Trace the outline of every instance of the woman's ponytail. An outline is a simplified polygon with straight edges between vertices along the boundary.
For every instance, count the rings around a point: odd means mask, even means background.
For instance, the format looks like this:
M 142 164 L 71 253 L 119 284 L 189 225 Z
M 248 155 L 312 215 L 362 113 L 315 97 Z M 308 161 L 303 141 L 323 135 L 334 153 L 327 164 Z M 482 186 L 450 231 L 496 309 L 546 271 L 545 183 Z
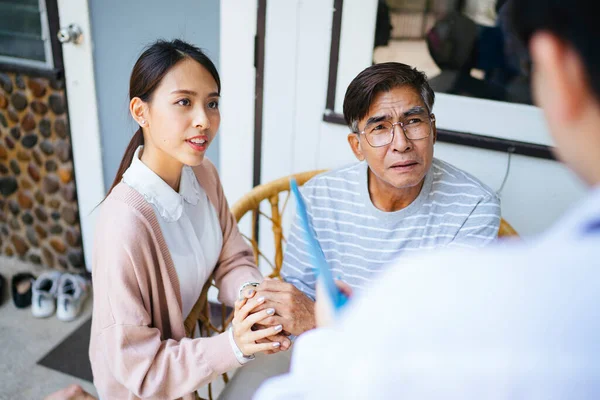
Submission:
M 107 194 L 107 196 L 109 195 L 116 185 L 120 183 L 125 172 L 130 166 L 133 159 L 134 154 L 138 147 L 144 144 L 144 140 L 141 126 L 135 133 L 127 147 L 114 180 Z

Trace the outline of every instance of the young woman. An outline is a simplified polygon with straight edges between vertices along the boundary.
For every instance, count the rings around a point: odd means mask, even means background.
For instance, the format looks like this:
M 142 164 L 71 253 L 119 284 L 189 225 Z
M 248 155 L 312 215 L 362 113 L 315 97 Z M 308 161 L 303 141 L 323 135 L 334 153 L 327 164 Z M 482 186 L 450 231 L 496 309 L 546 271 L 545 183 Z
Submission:
M 197 48 L 179 40 L 169 42 L 157 41 L 143 53 L 134 66 L 130 81 L 130 113 L 140 127 L 128 146 L 111 189 L 101 207 L 95 239 L 93 263 L 94 309 L 89 353 L 96 386 L 100 399 L 162 398 L 193 398 L 193 392 L 217 376 L 248 361 L 255 352 L 272 352 L 280 347 L 280 342 L 264 340 L 268 337 L 280 337 L 281 325 L 253 331 L 251 327 L 274 313 L 273 309 L 253 312 L 265 299 L 253 297 L 250 289 L 243 300 L 236 300 L 246 284 L 262 281 L 262 277 L 253 262 L 252 251 L 245 243 L 230 212 L 215 168 L 204 156 L 217 131 L 220 121 L 219 107 L 220 81 L 215 65 Z M 191 339 L 185 337 L 184 320 L 197 300 L 204 285 L 214 271 L 220 300 L 226 304 L 235 305 L 232 327 L 228 332 L 214 337 Z

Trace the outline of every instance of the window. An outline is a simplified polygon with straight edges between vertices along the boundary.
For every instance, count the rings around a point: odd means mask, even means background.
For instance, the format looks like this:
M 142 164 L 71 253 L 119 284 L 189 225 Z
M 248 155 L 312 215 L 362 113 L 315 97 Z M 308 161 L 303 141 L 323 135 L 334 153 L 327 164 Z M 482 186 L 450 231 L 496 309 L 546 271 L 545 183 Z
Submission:
M 9 64 L 50 69 L 54 67 L 47 12 L 45 0 L 0 0 L 0 62 Z
M 397 61 L 412 65 L 426 73 L 435 92 L 514 103 L 531 104 L 529 68 L 529 57 L 527 49 L 523 47 L 512 33 L 508 25 L 507 0 L 380 0 L 378 10 L 374 57 L 374 62 Z
M 515 153 L 553 159 L 551 148 L 553 144 L 540 108 L 532 107 L 529 72 L 529 57 L 525 48 L 518 49 L 510 36 L 503 37 L 498 43 L 498 30 L 491 30 L 491 45 L 479 46 L 474 52 L 472 46 L 490 32 L 487 28 L 501 27 L 505 21 L 506 4 L 512 0 L 379 0 L 368 4 L 362 0 L 334 0 L 329 81 L 323 120 L 332 123 L 345 124 L 342 113 L 345 91 L 352 79 L 367 66 L 380 62 L 397 61 L 414 66 L 426 73 L 436 94 L 434 110 L 439 140 L 489 149 L 512 149 Z M 445 47 L 443 38 L 448 38 L 449 45 Z M 400 46 L 400 51 L 392 51 L 395 45 Z M 505 74 L 507 66 L 513 73 Z M 430 50 L 428 39 L 433 45 Z

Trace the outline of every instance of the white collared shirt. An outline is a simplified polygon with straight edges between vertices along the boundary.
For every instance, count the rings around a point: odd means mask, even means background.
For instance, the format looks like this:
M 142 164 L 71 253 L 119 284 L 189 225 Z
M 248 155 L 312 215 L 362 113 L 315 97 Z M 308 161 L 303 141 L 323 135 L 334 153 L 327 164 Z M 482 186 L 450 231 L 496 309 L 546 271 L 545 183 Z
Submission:
M 182 170 L 179 193 L 174 190 L 154 172 L 140 160 L 139 155 L 143 145 L 136 150 L 130 166 L 123 175 L 123 182 L 139 192 L 153 208 L 157 217 L 159 224 L 178 276 L 182 303 L 182 314 L 184 318 L 188 315 L 201 293 L 203 287 L 216 266 L 223 244 L 223 236 L 217 212 L 199 183 L 191 167 L 185 165 Z

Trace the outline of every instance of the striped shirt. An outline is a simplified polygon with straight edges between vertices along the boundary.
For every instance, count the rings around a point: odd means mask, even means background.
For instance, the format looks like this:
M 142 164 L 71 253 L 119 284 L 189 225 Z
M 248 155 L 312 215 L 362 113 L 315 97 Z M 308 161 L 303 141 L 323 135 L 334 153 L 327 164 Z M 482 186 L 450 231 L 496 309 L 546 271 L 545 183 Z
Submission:
M 334 276 L 346 282 L 356 290 L 361 288 L 401 254 L 443 247 L 479 247 L 487 245 L 497 237 L 500 220 L 500 202 L 494 191 L 472 176 L 441 160 L 434 159 L 418 197 L 406 208 L 393 212 L 385 212 L 378 209 L 371 202 L 368 187 L 368 167 L 365 161 L 316 176 L 304 185 L 302 192 L 307 204 L 309 220 Z M 288 282 L 292 283 L 314 300 L 316 278 L 297 215 L 289 235 L 281 275 Z

